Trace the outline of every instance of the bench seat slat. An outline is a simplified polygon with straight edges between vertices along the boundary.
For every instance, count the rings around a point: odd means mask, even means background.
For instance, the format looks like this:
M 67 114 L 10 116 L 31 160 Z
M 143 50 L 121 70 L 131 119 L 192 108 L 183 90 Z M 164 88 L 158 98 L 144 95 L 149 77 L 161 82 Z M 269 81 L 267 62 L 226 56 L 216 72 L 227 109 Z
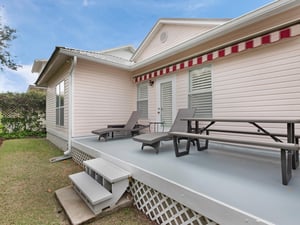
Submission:
M 275 148 L 279 150 L 281 149 L 285 149 L 290 150 L 299 151 L 299 146 L 300 145 L 291 143 L 271 142 L 265 142 L 248 140 L 238 139 L 233 139 L 217 137 L 209 135 L 196 134 L 183 132 L 170 132 L 170 135 L 179 137 L 183 137 L 195 139 L 199 139 L 210 140 L 219 142 L 236 143 L 236 144 L 251 145 L 258 146 Z
M 208 132 L 215 132 L 232 133 L 243 134 L 256 135 L 267 136 L 269 135 L 262 132 L 253 132 L 247 131 L 233 130 L 217 129 L 207 129 Z M 281 137 L 287 137 L 287 134 L 279 133 L 270 133 L 271 135 Z M 296 138 L 300 138 L 300 135 L 295 135 Z

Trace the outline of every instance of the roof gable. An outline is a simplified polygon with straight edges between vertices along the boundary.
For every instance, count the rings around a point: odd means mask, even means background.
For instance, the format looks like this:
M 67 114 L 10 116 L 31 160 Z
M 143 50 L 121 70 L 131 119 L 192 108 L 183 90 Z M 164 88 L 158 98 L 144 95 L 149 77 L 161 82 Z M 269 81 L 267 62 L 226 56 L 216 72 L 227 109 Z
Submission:
M 219 25 L 223 24 L 229 20 L 227 19 L 160 19 L 155 25 L 149 33 L 135 53 L 132 58 L 133 61 L 138 62 L 142 61 L 166 50 L 170 49 L 175 46 L 180 44 L 204 33 Z

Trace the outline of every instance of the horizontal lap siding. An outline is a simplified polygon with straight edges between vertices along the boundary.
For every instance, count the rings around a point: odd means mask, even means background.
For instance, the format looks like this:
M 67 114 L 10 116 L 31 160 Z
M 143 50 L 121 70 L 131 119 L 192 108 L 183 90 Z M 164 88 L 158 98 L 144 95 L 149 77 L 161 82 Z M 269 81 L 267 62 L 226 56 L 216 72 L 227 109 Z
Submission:
M 200 34 L 205 32 L 215 27 L 216 25 L 181 25 L 173 25 L 167 24 L 169 25 L 164 25 L 159 32 L 155 35 L 154 36 L 149 45 L 143 50 L 142 54 L 138 57 L 137 62 L 144 60 L 160 53 L 177 45 L 195 37 Z M 161 42 L 160 37 L 160 35 L 164 32 L 166 32 L 168 36 L 166 41 L 165 42 Z
M 103 65 L 81 60 L 79 60 L 76 69 L 74 79 L 74 91 L 73 106 L 74 117 L 73 119 L 74 123 L 73 136 L 79 136 L 90 135 L 92 130 L 105 127 L 109 124 L 113 124 L 126 123 L 132 111 L 136 109 L 136 88 L 132 81 L 129 73 Z
M 68 126 L 69 100 L 68 95 L 69 97 L 69 81 L 68 77 L 69 73 L 69 68 L 68 66 L 64 66 L 58 71 L 48 83 L 46 102 L 46 123 L 47 131 L 52 132 L 54 136 L 55 135 L 64 136 L 61 138 L 67 138 Z M 64 80 L 65 87 L 65 91 L 64 106 L 65 104 L 64 113 L 64 126 L 62 127 L 56 125 L 56 85 L 57 85 Z
M 238 118 L 245 118 L 249 117 L 258 118 L 300 118 L 300 38 L 296 37 L 263 47 L 248 51 L 216 61 L 213 65 L 213 117 Z M 225 129 L 242 129 L 246 130 L 257 131 L 257 129 L 250 125 L 240 124 L 236 124 L 228 128 L 228 124 L 220 124 L 219 127 Z M 275 132 L 285 132 L 286 129 L 284 125 L 275 124 L 265 124 L 264 126 Z
M 187 108 L 188 106 L 188 100 L 189 82 L 189 71 L 187 70 L 179 72 L 178 73 L 176 76 L 176 103 L 177 109 L 183 108 Z

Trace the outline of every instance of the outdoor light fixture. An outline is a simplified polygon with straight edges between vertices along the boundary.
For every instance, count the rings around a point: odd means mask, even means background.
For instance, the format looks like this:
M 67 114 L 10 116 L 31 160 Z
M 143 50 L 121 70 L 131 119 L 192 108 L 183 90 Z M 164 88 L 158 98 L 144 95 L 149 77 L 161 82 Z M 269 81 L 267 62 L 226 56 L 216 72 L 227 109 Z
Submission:
M 149 80 L 149 85 L 152 87 L 154 85 L 154 81 L 153 80 Z

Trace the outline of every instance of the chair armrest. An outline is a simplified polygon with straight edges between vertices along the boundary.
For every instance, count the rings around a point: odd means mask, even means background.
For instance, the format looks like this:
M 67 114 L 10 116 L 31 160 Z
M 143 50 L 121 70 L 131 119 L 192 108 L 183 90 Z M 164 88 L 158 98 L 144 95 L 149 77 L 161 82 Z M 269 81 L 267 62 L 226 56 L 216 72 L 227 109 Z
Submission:
M 106 128 L 124 128 L 125 126 L 125 124 L 111 124 L 106 126 L 108 127 Z
M 134 128 L 134 130 L 143 130 L 141 129 L 149 128 L 149 125 L 140 124 L 136 124 Z

